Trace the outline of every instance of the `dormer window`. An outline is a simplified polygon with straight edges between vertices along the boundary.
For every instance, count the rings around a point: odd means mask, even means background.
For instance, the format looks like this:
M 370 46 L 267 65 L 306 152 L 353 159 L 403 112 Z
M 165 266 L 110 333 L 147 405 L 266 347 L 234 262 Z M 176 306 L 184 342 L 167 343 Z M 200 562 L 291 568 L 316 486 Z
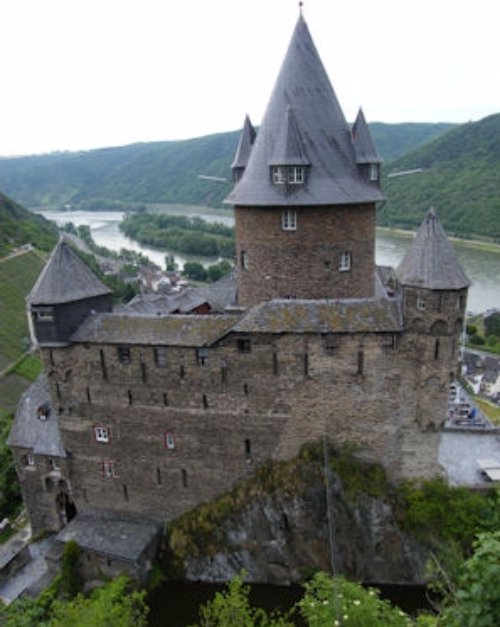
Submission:
M 283 211 L 281 218 L 282 226 L 282 230 L 287 231 L 293 231 L 297 230 L 297 214 L 296 210 L 289 210 L 291 209 Z
M 304 184 L 305 180 L 305 167 L 301 165 L 296 166 L 272 166 L 271 171 L 273 184 L 277 185 L 288 184 L 293 185 Z
M 305 179 L 304 172 L 304 166 L 292 166 L 288 168 L 288 184 L 303 184 Z
M 277 185 L 286 184 L 287 180 L 286 172 L 287 168 L 282 166 L 272 166 L 272 180 L 273 184 Z
M 379 179 L 379 168 L 378 164 L 374 163 L 369 165 L 369 180 L 372 181 L 378 181 Z

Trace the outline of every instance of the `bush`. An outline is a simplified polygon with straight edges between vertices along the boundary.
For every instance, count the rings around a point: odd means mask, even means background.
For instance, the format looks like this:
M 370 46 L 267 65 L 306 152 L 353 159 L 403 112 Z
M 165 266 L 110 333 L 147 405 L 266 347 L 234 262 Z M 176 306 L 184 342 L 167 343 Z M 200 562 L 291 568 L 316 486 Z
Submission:
M 477 345 L 477 346 L 486 344 L 485 343 L 485 339 L 481 336 L 477 334 L 474 334 L 469 337 L 469 343 L 473 345 Z
M 61 591 L 66 598 L 73 599 L 83 588 L 83 580 L 79 572 L 79 565 L 81 550 L 78 544 L 75 541 L 71 540 L 65 543 L 63 553 L 61 565 Z

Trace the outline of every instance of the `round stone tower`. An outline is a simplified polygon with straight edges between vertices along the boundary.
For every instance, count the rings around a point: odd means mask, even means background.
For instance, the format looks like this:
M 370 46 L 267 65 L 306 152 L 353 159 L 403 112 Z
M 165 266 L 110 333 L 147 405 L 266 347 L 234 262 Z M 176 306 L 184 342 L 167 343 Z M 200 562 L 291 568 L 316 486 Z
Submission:
M 303 18 L 300 16 L 256 139 L 249 135 L 249 123 L 247 119 L 234 163 L 236 185 L 226 201 L 234 205 L 237 249 L 238 299 L 241 306 L 250 306 L 269 299 L 284 298 L 302 299 L 367 298 L 374 295 L 375 251 L 375 203 L 383 199 L 379 186 L 379 159 L 375 150 L 362 111 L 351 130 L 346 121 Z

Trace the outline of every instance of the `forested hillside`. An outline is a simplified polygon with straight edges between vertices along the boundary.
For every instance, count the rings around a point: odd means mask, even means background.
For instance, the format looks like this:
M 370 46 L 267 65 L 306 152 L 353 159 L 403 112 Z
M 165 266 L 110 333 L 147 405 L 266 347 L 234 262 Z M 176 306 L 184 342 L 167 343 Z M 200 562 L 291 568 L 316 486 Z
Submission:
M 30 243 L 43 250 L 49 251 L 57 241 L 57 228 L 50 222 L 46 220 L 41 216 L 31 213 L 7 197 L 0 193 L 0 258 L 6 255 L 15 247 L 25 244 Z
M 412 228 L 418 225 L 430 206 L 434 207 L 448 233 L 464 237 L 473 236 L 484 236 L 500 241 L 500 113 L 474 123 L 465 124 L 451 130 L 390 164 L 386 167 L 383 187 L 389 202 L 378 213 L 379 224 Z M 389 174 L 422 168 L 422 172 L 393 177 Z
M 230 189 L 231 166 L 239 136 L 239 131 L 180 141 L 146 143 L 74 153 L 65 153 L 0 159 L 0 189 L 25 206 L 77 204 L 86 208 L 122 208 L 120 203 L 125 203 L 127 208 L 133 203 L 178 203 L 218 207 Z M 390 160 L 449 128 L 450 124 L 389 124 L 375 123 L 371 126 L 380 154 L 385 161 Z M 227 183 L 199 178 L 199 174 L 227 178 Z

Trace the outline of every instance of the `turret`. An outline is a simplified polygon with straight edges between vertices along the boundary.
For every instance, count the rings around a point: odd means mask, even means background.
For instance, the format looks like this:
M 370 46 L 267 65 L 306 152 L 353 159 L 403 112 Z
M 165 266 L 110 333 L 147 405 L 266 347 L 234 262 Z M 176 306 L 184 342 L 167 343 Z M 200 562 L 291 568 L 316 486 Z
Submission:
M 430 424 L 439 427 L 446 418 L 447 385 L 456 375 L 460 337 L 463 327 L 469 281 L 433 209 L 429 210 L 396 273 L 403 292 L 403 315 L 407 341 L 412 344 L 411 357 L 419 363 L 418 376 L 422 390 L 418 420 L 423 428 Z M 442 393 L 435 397 L 433 391 Z
M 98 279 L 62 238 L 54 250 L 28 297 L 28 309 L 31 320 L 30 326 L 35 336 L 34 340 L 42 347 L 54 347 L 66 345 L 74 332 L 92 311 L 105 312 L 112 310 L 111 290 Z
M 280 298 L 314 299 L 373 297 L 375 281 L 375 203 L 384 199 L 379 188 L 370 181 L 358 164 L 350 130 L 311 37 L 306 24 L 301 14 L 297 24 L 255 141 L 243 160 L 238 159 L 232 164 L 238 166 L 238 181 L 225 202 L 234 204 L 237 253 L 238 304 L 250 307 L 264 300 Z

